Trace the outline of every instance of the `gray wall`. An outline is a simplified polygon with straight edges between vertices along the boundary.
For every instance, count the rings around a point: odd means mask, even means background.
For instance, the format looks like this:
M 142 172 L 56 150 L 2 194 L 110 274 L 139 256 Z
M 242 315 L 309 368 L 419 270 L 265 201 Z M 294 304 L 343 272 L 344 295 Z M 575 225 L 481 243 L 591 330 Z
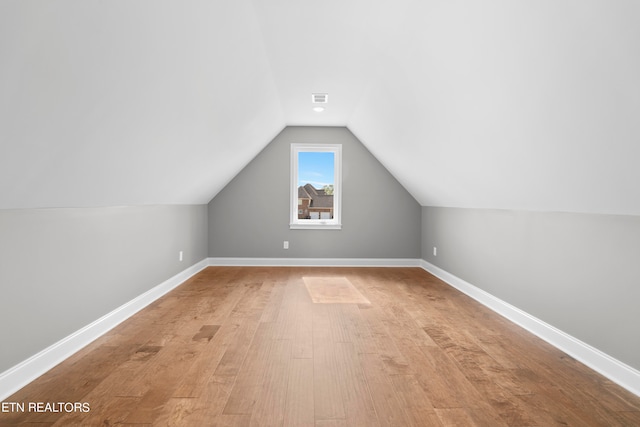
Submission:
M 267 257 L 370 258 L 420 258 L 420 235 L 421 209 L 418 203 L 372 155 L 348 129 L 341 127 L 287 127 L 209 203 L 209 254 L 213 257 Z M 343 145 L 343 201 L 341 230 L 289 230 L 290 143 L 339 143 Z M 289 240 L 290 249 L 284 251 L 282 243 Z
M 206 229 L 207 225 L 206 205 L 158 206 L 60 209 L 0 210 L 0 287 L 2 295 L 0 299 L 0 372 L 4 371 L 90 323 L 206 257 L 207 253 Z M 182 249 L 185 259 L 179 263 L 178 253 Z
M 636 369 L 640 369 L 640 309 L 640 216 L 627 216 L 422 207 L 422 258 L 571 335 Z M 437 257 L 433 256 L 433 246 L 438 248 Z

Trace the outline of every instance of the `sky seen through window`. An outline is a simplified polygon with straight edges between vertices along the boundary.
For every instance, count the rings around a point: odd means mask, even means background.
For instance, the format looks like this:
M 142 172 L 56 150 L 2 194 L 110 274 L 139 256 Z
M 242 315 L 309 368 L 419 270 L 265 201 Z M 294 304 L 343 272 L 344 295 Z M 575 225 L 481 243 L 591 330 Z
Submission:
M 330 152 L 298 152 L 298 186 L 303 186 L 308 183 L 313 185 L 316 189 L 321 189 L 326 185 L 334 185 L 334 153 Z

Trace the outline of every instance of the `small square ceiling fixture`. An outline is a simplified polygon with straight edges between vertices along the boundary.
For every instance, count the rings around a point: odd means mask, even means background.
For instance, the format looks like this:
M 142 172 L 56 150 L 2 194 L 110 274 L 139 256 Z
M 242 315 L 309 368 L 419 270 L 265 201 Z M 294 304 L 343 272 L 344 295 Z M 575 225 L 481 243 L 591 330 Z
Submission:
M 326 93 L 312 93 L 312 103 L 317 104 L 324 104 L 328 103 L 328 94 Z

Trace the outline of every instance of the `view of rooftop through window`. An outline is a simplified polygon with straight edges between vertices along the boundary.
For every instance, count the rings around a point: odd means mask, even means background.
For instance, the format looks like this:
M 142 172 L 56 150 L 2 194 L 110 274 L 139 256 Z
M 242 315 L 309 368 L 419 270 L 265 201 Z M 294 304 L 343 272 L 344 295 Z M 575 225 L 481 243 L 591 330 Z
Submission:
M 334 180 L 335 156 L 333 152 L 324 152 L 307 151 L 298 153 L 298 219 L 334 219 Z

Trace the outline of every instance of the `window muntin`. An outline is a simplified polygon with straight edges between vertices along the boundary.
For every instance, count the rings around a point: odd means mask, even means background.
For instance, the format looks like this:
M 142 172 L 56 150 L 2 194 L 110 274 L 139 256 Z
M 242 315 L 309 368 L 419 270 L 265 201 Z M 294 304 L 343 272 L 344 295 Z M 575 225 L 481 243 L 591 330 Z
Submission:
M 291 144 L 291 185 L 290 228 L 341 229 L 341 144 Z

